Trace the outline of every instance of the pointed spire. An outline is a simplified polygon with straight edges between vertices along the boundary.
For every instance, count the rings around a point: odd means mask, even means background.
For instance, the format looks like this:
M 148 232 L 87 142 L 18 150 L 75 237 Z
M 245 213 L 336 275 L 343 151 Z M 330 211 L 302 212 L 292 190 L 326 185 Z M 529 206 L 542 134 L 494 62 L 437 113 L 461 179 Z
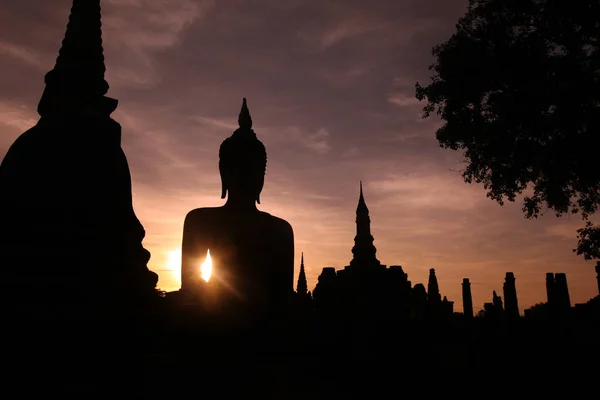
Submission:
M 70 110 L 74 106 L 89 106 L 91 102 L 110 114 L 116 107 L 117 100 L 104 97 L 108 91 L 109 86 L 104 77 L 105 69 L 102 42 L 102 29 L 100 0 L 73 0 L 70 16 L 65 36 L 54 69 L 47 73 L 45 79 L 46 87 L 38 108 L 39 114 L 43 116 L 49 112 L 60 110 Z
M 301 259 L 301 263 L 300 270 L 297 283 L 297 291 L 296 289 L 297 294 L 302 295 L 307 295 L 308 291 L 307 286 L 307 281 L 305 271 L 303 253 L 302 251 Z
M 360 181 L 359 190 L 359 199 L 356 211 L 356 235 L 354 241 L 355 243 L 353 249 L 352 247 L 353 258 L 350 263 L 351 266 L 359 266 L 363 267 L 369 265 L 377 266 L 381 265 L 379 261 L 376 257 L 376 249 L 373 243 L 374 239 L 371 234 L 369 210 L 367 208 L 363 193 L 362 181 Z
M 367 208 L 363 193 L 362 181 L 360 181 L 360 189 L 359 200 L 357 210 L 357 212 L 366 210 L 368 213 L 368 208 Z
M 246 98 L 243 98 L 243 101 L 241 110 L 238 119 L 238 123 L 240 128 L 250 130 L 252 127 L 252 121 L 249 110 L 247 106 L 247 103 Z

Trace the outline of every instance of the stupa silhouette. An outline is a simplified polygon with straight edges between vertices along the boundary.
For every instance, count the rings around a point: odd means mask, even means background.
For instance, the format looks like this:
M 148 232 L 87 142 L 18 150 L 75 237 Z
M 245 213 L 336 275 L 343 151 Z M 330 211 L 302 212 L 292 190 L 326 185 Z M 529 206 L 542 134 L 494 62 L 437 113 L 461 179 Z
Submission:
M 79 302 L 94 299 L 106 300 L 152 296 L 158 277 L 146 267 L 151 254 L 142 245 L 145 232 L 133 209 L 129 166 L 121 145 L 121 126 L 109 116 L 117 107 L 117 100 L 105 96 L 109 88 L 104 76 L 105 70 L 102 41 L 100 0 L 74 0 L 66 33 L 55 67 L 45 77 L 46 86 L 38 107 L 41 118 L 35 126 L 17 138 L 0 165 L 0 262 L 3 268 L 3 285 L 10 296 L 24 295 L 19 300 L 33 299 L 51 302 L 59 299 Z

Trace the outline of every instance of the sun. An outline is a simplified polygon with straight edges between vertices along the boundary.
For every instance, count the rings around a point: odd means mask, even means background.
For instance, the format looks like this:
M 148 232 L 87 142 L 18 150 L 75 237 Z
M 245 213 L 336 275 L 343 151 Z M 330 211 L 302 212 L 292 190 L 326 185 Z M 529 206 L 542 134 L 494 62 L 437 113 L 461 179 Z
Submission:
M 207 255 L 205 259 L 200 268 L 201 275 L 202 279 L 203 279 L 207 282 L 209 281 L 212 274 L 212 258 L 210 254 L 210 250 L 207 250 Z
M 181 266 L 182 254 L 181 248 L 168 251 L 167 250 L 165 266 L 174 276 L 179 276 L 181 270 Z M 213 266 L 212 258 L 209 250 L 208 249 L 206 257 L 200 266 L 199 271 L 202 279 L 207 282 L 210 280 L 212 274 Z

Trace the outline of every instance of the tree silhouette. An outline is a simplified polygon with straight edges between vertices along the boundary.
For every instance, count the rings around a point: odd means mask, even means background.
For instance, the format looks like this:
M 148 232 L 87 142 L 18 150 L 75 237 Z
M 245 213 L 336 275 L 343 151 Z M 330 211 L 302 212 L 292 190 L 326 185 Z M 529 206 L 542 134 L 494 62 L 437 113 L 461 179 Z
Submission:
M 467 13 L 459 21 L 450 40 L 432 49 L 437 61 L 429 67 L 434 73 L 428 86 L 416 85 L 416 98 L 428 101 L 422 112 L 425 119 L 435 112 L 445 123 L 435 134 L 441 147 L 464 151 L 467 167 L 462 171 L 465 182 L 483 183 L 489 197 L 502 205 L 505 200 L 515 201 L 517 195 L 524 194 L 523 211 L 527 218 L 536 218 L 547 209 L 558 215 L 579 214 L 587 222 L 600 203 L 600 169 L 596 165 L 600 116 L 600 55 L 598 51 L 600 0 L 569 2 L 554 0 L 470 0 Z M 598 229 L 589 223 L 580 230 L 580 243 L 576 251 L 587 259 L 598 257 Z
M 595 226 L 589 221 L 587 221 L 585 227 L 578 230 L 578 245 L 576 251 L 578 255 L 583 255 L 586 260 L 596 259 L 600 259 L 600 226 Z

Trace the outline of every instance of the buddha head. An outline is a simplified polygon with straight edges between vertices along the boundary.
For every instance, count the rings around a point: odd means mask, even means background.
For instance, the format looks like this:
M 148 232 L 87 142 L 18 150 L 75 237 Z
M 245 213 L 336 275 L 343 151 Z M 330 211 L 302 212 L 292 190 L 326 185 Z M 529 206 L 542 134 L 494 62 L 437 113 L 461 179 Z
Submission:
M 220 147 L 219 156 L 219 167 L 222 185 L 222 191 L 221 198 L 224 199 L 229 192 L 229 198 L 233 196 L 250 201 L 255 201 L 260 205 L 260 194 L 263 189 L 267 158 L 265 147 L 252 129 L 252 122 L 245 98 L 244 98 L 238 120 L 239 128 L 228 138 L 224 140 Z

